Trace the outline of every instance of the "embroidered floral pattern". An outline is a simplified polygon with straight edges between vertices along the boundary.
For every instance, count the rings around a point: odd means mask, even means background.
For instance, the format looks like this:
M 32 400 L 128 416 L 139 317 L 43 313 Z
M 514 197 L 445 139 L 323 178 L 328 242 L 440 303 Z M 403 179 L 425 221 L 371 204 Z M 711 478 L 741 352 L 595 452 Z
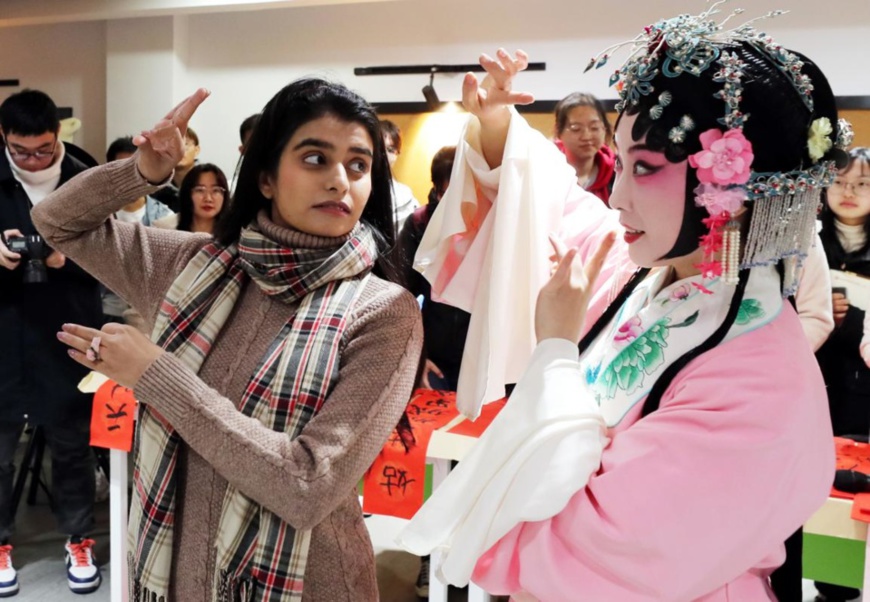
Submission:
M 622 389 L 629 395 L 642 385 L 645 374 L 651 374 L 660 365 L 664 362 L 664 349 L 667 345 L 668 327 L 669 319 L 665 318 L 655 324 L 645 333 L 633 341 L 615 357 L 613 361 L 604 369 L 600 382 L 604 389 L 604 397 L 611 398 L 615 396 L 617 389 Z
M 697 320 L 700 311 L 696 311 L 682 322 L 670 326 L 670 318 L 664 318 L 656 322 L 647 331 L 640 334 L 623 349 L 605 369 L 601 375 L 600 382 L 605 397 L 613 398 L 619 388 L 630 394 L 642 386 L 646 375 L 651 374 L 665 361 L 665 350 L 670 329 L 688 327 Z M 618 334 L 613 340 L 617 340 Z
M 637 316 L 634 316 L 620 326 L 614 338 L 614 342 L 621 343 L 630 342 L 634 340 L 643 332 L 641 319 Z
M 755 299 L 744 299 L 739 307 L 737 315 L 734 322 L 739 325 L 745 325 L 753 321 L 764 317 L 766 314 L 760 301 Z

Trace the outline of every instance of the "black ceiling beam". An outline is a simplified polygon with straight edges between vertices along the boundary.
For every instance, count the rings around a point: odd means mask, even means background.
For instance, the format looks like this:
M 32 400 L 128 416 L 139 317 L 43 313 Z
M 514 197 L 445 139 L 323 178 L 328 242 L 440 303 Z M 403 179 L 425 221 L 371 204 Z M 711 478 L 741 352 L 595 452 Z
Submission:
M 451 73 L 484 72 L 484 68 L 478 64 L 474 64 L 428 65 L 377 66 L 367 67 L 360 67 L 354 68 L 354 75 L 359 76 L 386 75 L 424 74 L 441 73 Z M 546 70 L 546 62 L 537 62 L 528 64 L 526 71 L 542 71 Z

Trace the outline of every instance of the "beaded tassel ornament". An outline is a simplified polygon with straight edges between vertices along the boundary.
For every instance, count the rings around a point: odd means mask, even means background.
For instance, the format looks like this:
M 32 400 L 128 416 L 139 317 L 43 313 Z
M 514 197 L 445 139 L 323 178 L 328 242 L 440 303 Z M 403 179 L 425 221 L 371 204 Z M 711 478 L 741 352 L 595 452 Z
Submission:
M 638 104 L 643 96 L 656 94 L 657 102 L 649 110 L 651 120 L 659 120 L 672 101 L 671 93 L 654 91 L 653 81 L 659 73 L 674 78 L 684 75 L 698 75 L 710 68 L 717 69 L 712 80 L 723 85 L 714 96 L 724 102 L 725 112 L 718 120 L 724 129 L 714 128 L 700 133 L 701 151 L 689 156 L 689 165 L 696 170 L 700 185 L 694 190 L 696 204 L 707 209 L 710 216 L 702 221 L 709 231 L 699 240 L 705 259 L 697 266 L 706 278 L 721 277 L 726 284 L 737 284 L 739 270 L 784 261 L 786 266 L 784 294 L 791 294 L 796 287 L 800 264 L 806 255 L 814 234 L 814 222 L 822 190 L 832 182 L 835 170 L 830 151 L 832 147 L 845 148 L 851 140 L 848 123 L 837 123 L 837 136 L 828 118 L 815 119 L 810 127 L 807 136 L 808 155 L 814 163 L 807 168 L 788 172 L 760 173 L 751 170 L 754 157 L 751 143 L 743 136 L 743 126 L 751 116 L 739 110 L 743 92 L 742 80 L 746 65 L 736 53 L 728 50 L 738 43 L 750 44 L 760 52 L 788 77 L 810 114 L 813 110 L 812 81 L 801 71 L 804 65 L 800 58 L 779 45 L 768 35 L 755 29 L 752 23 L 784 14 L 781 10 L 773 11 L 733 28 L 726 29 L 725 24 L 745 11 L 737 9 L 717 23 L 713 18 L 726 0 L 718 0 L 699 16 L 683 15 L 654 23 L 633 39 L 610 47 L 590 61 L 586 70 L 603 67 L 617 48 L 631 47 L 629 58 L 611 77 L 610 85 L 618 85 L 620 100 L 616 108 L 619 113 Z M 667 136 L 672 143 L 680 144 L 694 128 L 693 116 L 685 114 Z M 739 217 L 745 202 L 754 202 L 754 208 L 742 259 Z

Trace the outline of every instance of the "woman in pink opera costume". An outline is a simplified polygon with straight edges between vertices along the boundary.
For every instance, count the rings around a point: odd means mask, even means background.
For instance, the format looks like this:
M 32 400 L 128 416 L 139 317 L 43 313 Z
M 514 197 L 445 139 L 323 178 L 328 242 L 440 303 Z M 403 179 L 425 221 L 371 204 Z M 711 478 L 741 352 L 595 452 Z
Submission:
M 418 266 L 433 283 L 433 294 L 473 312 L 458 396 L 464 411 L 473 416 L 510 381 L 518 384 L 502 413 L 401 534 L 400 543 L 418 555 L 431 552 L 440 578 L 452 584 L 476 583 L 493 594 L 510 594 L 515 600 L 619 602 L 662 601 L 775 601 L 768 576 L 784 559 L 783 542 L 825 502 L 834 472 L 834 452 L 822 378 L 790 299 L 811 242 L 821 191 L 830 184 L 843 152 L 833 93 L 820 68 L 750 26 L 723 25 L 715 6 L 702 15 L 660 20 L 629 43 L 629 58 L 611 79 L 619 85 L 616 180 L 609 208 L 576 186 L 576 176 L 549 141 L 530 128 L 511 106 L 533 100 L 511 88 L 527 61 L 525 53 L 480 59 L 490 77 L 482 87 L 471 74 L 464 81 L 464 104 L 473 115 L 457 154 L 458 169 L 417 255 Z M 610 49 L 589 67 L 606 63 Z

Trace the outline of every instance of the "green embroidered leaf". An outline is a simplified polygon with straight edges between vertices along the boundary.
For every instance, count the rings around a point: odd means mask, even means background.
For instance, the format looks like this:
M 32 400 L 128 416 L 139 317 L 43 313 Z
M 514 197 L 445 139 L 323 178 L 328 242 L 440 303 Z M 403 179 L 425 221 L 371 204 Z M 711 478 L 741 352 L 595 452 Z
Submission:
M 649 341 L 662 347 L 667 346 L 666 340 L 669 332 L 668 324 L 670 320 L 669 318 L 664 318 L 664 319 L 654 324 L 648 332 L 644 335 Z
M 666 340 L 668 336 L 668 319 L 664 318 L 653 325 L 649 330 L 627 345 L 603 371 L 601 378 L 606 390 L 607 397 L 612 398 L 615 394 L 617 389 L 623 389 L 628 395 L 642 386 L 645 374 L 651 374 L 665 361 L 664 350 L 667 345 Z
M 695 311 L 694 313 L 687 318 L 682 322 L 678 324 L 673 325 L 672 328 L 680 328 L 689 326 L 693 324 L 697 321 L 699 315 L 699 311 Z
M 735 319 L 735 323 L 739 325 L 745 325 L 753 321 L 761 318 L 765 316 L 765 312 L 761 305 L 760 301 L 753 299 L 746 299 L 742 301 Z

